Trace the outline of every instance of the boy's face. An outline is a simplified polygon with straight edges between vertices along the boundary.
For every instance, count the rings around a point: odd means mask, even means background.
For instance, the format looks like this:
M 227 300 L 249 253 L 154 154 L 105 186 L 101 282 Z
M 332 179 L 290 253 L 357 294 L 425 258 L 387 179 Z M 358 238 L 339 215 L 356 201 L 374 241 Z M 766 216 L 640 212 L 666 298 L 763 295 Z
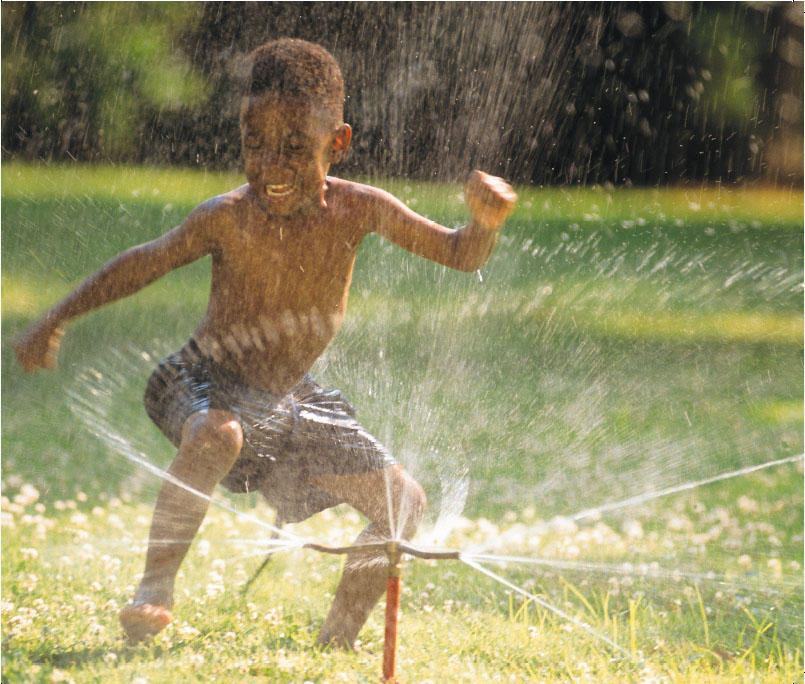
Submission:
M 246 173 L 251 189 L 261 206 L 271 215 L 287 216 L 324 206 L 324 193 L 326 177 L 330 164 L 340 161 L 346 153 L 351 139 L 351 130 L 347 124 L 334 124 L 332 112 L 306 98 L 285 96 L 271 93 L 243 98 L 241 106 L 241 125 L 242 151 Z

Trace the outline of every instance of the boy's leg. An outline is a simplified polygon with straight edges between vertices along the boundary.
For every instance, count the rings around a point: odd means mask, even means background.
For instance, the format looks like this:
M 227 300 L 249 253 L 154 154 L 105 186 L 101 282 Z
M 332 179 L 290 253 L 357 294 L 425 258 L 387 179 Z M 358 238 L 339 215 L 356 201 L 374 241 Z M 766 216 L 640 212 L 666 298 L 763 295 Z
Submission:
M 351 505 L 373 522 L 357 537 L 356 544 L 395 538 L 410 539 L 421 521 L 424 513 L 426 501 L 424 492 L 419 484 L 405 472 L 401 466 L 395 465 L 384 470 L 352 475 L 318 477 L 311 481 L 314 486 Z M 387 558 L 382 552 L 348 554 L 332 606 L 319 635 L 319 644 L 351 649 L 360 630 L 385 589 L 388 567 Z
M 132 602 L 121 610 L 120 620 L 129 638 L 138 640 L 159 631 L 171 621 L 174 581 L 180 565 L 206 513 L 209 504 L 208 500 L 166 479 L 161 488 L 156 503 L 151 526 L 144 575 Z M 210 496 L 218 482 L 228 473 L 238 456 L 243 442 L 241 426 L 234 415 L 226 411 L 211 409 L 191 414 L 183 425 L 181 443 L 176 457 L 168 471 L 172 477 L 205 496 Z

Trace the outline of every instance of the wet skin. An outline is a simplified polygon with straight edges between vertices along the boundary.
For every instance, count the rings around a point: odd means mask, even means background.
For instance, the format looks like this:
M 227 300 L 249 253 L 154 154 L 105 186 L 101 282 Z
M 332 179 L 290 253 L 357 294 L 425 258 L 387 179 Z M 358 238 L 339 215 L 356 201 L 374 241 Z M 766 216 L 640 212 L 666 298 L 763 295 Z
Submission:
M 343 159 L 351 142 L 351 129 L 316 104 L 303 99 L 268 94 L 243 99 L 241 110 L 242 151 L 248 184 L 199 205 L 181 225 L 156 240 L 128 249 L 97 271 L 14 341 L 21 366 L 30 371 L 55 366 L 64 324 L 70 319 L 134 293 L 170 271 L 208 255 L 212 258 L 212 282 L 207 310 L 193 336 L 204 353 L 256 387 L 280 395 L 293 388 L 333 339 L 344 319 L 357 249 L 365 235 L 374 231 L 407 250 L 452 268 L 471 272 L 485 264 L 497 240 L 498 229 L 513 208 L 517 195 L 501 180 L 476 171 L 471 174 L 464 191 L 473 221 L 456 232 L 421 217 L 383 190 L 327 176 L 330 165 Z M 157 632 L 170 622 L 175 575 L 207 510 L 206 501 L 166 481 L 160 492 L 153 517 L 144 577 L 132 604 L 120 612 L 121 622 L 132 640 Z M 405 539 L 412 535 L 424 512 L 425 494 L 400 466 L 380 472 L 318 478 L 311 484 L 356 508 L 373 522 L 358 539 L 389 538 L 404 510 L 408 517 L 400 532 Z M 180 448 L 169 472 L 204 495 L 210 495 L 238 457 L 242 443 L 241 426 L 232 412 L 212 410 L 194 413 L 185 421 Z M 349 647 L 383 590 L 385 565 L 362 558 L 349 558 L 319 642 Z

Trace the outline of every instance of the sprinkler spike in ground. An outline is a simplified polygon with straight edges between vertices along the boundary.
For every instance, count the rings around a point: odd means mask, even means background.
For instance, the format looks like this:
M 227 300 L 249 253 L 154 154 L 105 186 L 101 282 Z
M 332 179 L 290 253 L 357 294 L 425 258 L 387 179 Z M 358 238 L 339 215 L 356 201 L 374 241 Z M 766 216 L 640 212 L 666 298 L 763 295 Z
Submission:
M 359 544 L 337 547 L 315 543 L 305 544 L 304 548 L 330 554 L 346 554 L 350 552 L 380 550 L 386 554 L 389 563 L 386 590 L 386 604 L 384 634 L 383 665 L 383 682 L 397 684 L 396 673 L 396 653 L 398 633 L 398 621 L 403 554 L 423 559 L 444 560 L 460 560 L 460 552 L 451 550 L 426 550 L 415 547 L 398 540 L 389 540 L 383 542 Z

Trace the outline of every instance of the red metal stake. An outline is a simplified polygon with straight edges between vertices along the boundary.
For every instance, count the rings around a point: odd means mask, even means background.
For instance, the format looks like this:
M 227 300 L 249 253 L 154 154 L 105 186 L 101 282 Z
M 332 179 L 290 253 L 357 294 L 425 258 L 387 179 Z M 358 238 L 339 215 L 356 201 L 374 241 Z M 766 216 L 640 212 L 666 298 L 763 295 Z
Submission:
M 385 628 L 383 659 L 383 674 L 384 682 L 398 684 L 395 674 L 398 618 L 400 595 L 400 576 L 389 576 L 387 580 L 386 601 Z
M 383 680 L 388 684 L 398 684 L 395 674 L 398 618 L 400 599 L 400 583 L 402 560 L 402 554 L 396 542 L 391 542 L 386 550 L 389 560 L 389 568 L 387 582 L 384 644 L 383 659 Z

